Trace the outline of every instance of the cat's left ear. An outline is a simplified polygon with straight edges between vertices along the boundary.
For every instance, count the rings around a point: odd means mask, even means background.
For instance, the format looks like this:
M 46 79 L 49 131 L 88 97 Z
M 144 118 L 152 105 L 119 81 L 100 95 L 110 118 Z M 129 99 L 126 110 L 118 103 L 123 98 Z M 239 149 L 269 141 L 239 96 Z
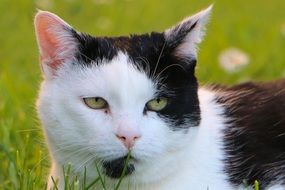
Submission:
M 188 60 L 196 60 L 197 54 L 197 45 L 201 42 L 204 35 L 205 27 L 209 18 L 211 12 L 212 6 L 212 5 L 207 8 L 208 9 L 203 10 L 192 16 L 187 18 L 175 26 L 169 29 L 164 32 L 166 43 L 174 52 L 173 52 L 176 57 Z

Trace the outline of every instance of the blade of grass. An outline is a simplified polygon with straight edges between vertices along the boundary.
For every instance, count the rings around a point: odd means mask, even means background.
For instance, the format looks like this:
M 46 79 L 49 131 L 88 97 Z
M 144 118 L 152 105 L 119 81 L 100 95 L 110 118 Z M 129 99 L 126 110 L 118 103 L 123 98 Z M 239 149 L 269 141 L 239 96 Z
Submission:
M 53 190 L 59 190 L 57 186 L 57 183 L 54 179 L 52 175 L 51 177 L 53 184 Z
M 64 166 L 63 168 L 64 178 L 65 186 L 65 190 L 68 190 L 68 186 L 70 185 L 70 177 L 69 179 L 71 170 L 71 164 L 68 164 L 67 169 L 67 170 L 66 172 Z
M 131 152 L 129 150 L 127 157 L 126 161 L 125 161 L 123 170 L 119 180 L 114 190 L 118 190 L 122 181 L 122 180 L 124 177 L 128 166 L 128 162 L 129 162 L 131 156 Z
M 84 174 L 83 179 L 82 188 L 83 190 L 86 186 L 86 174 L 87 176 L 86 166 L 84 166 Z
M 103 180 L 100 172 L 98 166 L 96 162 L 95 165 L 97 172 L 99 176 L 100 181 L 104 190 L 106 189 L 105 184 Z
M 84 190 L 88 190 L 97 183 L 100 179 L 100 177 L 97 177 L 94 181 L 89 184 L 85 189 L 84 187 Z
M 259 190 L 259 182 L 256 180 L 255 179 L 254 186 L 254 190 Z

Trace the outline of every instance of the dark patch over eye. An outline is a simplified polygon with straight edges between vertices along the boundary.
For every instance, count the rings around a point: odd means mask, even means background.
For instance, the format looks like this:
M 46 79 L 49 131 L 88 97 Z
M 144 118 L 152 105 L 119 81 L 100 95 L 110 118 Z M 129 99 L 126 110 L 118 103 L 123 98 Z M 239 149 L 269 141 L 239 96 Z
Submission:
M 192 83 L 176 87 L 172 87 L 172 93 L 170 98 L 168 98 L 167 106 L 159 111 L 158 114 L 161 118 L 165 119 L 166 122 L 172 122 L 168 125 L 174 130 L 184 129 L 186 128 L 198 126 L 200 123 L 201 118 L 200 113 L 200 108 L 197 93 L 198 90 L 194 83 L 193 87 L 191 84 Z

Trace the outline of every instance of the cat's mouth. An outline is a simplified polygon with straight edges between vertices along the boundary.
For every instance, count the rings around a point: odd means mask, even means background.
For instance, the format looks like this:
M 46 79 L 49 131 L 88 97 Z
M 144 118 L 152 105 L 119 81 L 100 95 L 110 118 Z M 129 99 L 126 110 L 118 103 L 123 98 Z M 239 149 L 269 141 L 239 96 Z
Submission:
M 118 179 L 118 178 L 126 176 L 132 174 L 135 170 L 134 162 L 136 162 L 136 160 L 135 158 L 131 156 L 127 163 L 127 157 L 129 156 L 125 156 L 113 160 L 107 161 L 103 161 L 103 163 L 102 165 L 105 170 L 105 174 L 110 177 L 113 178 Z M 125 172 L 124 170 L 125 167 Z

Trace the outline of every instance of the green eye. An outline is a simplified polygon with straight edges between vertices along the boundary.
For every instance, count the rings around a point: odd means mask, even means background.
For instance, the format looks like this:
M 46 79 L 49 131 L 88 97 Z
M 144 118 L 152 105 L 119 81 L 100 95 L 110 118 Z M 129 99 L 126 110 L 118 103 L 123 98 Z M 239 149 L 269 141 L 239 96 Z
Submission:
M 83 98 L 84 102 L 89 108 L 96 109 L 103 109 L 107 107 L 108 105 L 107 101 L 102 98 L 98 97 L 89 97 L 87 98 Z
M 148 110 L 153 111 L 160 111 L 166 107 L 168 102 L 167 98 L 162 97 L 158 97 L 158 98 L 153 99 L 148 102 L 147 102 L 146 106 Z

